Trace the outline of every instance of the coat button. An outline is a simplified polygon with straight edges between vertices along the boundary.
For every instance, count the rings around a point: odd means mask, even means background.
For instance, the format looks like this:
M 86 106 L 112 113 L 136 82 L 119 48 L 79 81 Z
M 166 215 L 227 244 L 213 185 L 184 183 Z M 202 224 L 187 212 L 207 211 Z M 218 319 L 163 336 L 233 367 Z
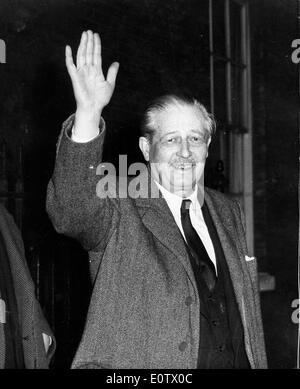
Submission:
M 186 349 L 187 345 L 187 343 L 183 341 L 183 342 L 180 343 L 179 348 L 180 351 L 184 351 Z
M 185 301 L 185 303 L 188 307 L 189 306 L 192 304 L 192 297 L 190 296 L 188 296 Z

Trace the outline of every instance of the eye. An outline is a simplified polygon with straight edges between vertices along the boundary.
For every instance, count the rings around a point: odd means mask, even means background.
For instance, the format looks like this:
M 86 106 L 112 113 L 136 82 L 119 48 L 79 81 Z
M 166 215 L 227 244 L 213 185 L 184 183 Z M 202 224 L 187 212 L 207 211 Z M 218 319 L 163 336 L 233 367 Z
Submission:
M 191 142 L 197 144 L 204 144 L 205 142 L 204 138 L 200 136 L 194 135 L 195 136 L 191 136 L 190 139 Z
M 175 143 L 176 139 L 175 137 L 169 137 L 171 138 L 167 138 L 166 142 L 169 144 Z

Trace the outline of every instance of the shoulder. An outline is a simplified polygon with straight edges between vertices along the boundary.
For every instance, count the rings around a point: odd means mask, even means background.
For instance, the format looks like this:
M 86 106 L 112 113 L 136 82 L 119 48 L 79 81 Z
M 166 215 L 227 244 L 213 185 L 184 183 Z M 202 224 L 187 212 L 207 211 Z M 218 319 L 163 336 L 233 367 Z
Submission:
M 230 196 L 230 195 L 219 192 L 215 190 L 209 188 L 205 188 L 205 201 L 208 206 L 210 210 L 215 210 L 222 218 L 227 220 L 227 221 L 231 220 L 235 220 L 237 223 L 242 222 L 244 225 L 244 217 L 241 205 L 237 199 Z
M 224 226 L 226 226 L 227 231 L 231 231 L 234 235 L 235 239 L 239 240 L 246 254 L 247 250 L 246 236 L 245 234 L 246 230 L 245 219 L 243 211 L 241 206 L 238 200 L 227 195 L 211 189 L 205 187 L 205 201 L 209 210 L 216 218 L 216 220 Z
M 3 216 L 1 215 L 5 216 L 3 215 L 7 216 L 8 212 L 2 203 L 0 203 L 0 215 Z
M 238 201 L 227 194 L 222 193 L 213 189 L 205 187 L 205 196 L 210 198 L 216 203 L 225 206 L 236 208 L 238 209 L 239 207 L 239 203 Z
M 4 205 L 0 203 L 0 217 L 1 221 L 0 225 L 2 229 L 3 226 L 3 228 L 7 226 L 7 224 L 12 225 L 15 227 L 15 222 L 13 217 L 8 211 Z

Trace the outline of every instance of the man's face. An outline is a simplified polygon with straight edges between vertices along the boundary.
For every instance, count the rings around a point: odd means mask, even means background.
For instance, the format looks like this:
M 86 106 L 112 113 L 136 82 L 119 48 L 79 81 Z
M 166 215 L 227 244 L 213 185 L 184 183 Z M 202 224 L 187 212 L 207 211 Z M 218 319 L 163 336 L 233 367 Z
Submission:
M 157 129 L 150 144 L 145 138 L 140 138 L 140 147 L 146 160 L 150 162 L 152 177 L 166 189 L 171 192 L 183 197 L 190 195 L 193 191 L 196 183 L 203 179 L 204 168 L 210 142 L 210 138 L 207 132 L 203 127 L 203 120 L 201 112 L 195 106 L 176 106 L 157 114 L 156 125 Z

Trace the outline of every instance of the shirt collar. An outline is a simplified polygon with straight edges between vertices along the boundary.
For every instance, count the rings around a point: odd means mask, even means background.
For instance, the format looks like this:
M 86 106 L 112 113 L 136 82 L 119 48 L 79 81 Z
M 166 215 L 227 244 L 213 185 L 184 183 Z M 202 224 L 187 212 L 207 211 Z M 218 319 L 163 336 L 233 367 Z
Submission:
M 182 202 L 183 199 L 187 199 L 191 201 L 192 202 L 192 206 L 195 207 L 197 203 L 198 199 L 197 201 L 198 187 L 196 183 L 195 188 L 195 189 L 191 195 L 185 198 L 182 197 L 175 194 L 171 192 L 166 189 L 156 181 L 154 180 L 159 189 L 170 207 L 171 204 L 171 206 L 176 208 L 176 210 L 180 210 Z

